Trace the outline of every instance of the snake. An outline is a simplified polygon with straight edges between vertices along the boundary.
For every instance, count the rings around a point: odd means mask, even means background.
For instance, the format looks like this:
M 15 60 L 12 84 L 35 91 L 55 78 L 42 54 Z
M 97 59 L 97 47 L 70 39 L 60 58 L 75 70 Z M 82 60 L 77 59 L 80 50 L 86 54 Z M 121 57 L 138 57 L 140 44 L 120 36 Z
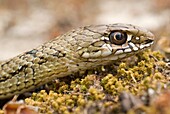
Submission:
M 91 25 L 74 29 L 47 42 L 29 51 L 23 53 L 10 59 L 4 61 L 0 63 L 0 99 L 4 99 L 12 97 L 12 96 L 22 94 L 36 88 L 53 80 L 61 77 L 65 77 L 71 75 L 73 75 L 78 72 L 98 67 L 102 65 L 108 65 L 126 58 L 146 49 L 152 46 L 154 39 L 154 35 L 149 31 L 141 27 L 135 26 L 130 24 L 116 23 L 115 24 L 97 25 Z

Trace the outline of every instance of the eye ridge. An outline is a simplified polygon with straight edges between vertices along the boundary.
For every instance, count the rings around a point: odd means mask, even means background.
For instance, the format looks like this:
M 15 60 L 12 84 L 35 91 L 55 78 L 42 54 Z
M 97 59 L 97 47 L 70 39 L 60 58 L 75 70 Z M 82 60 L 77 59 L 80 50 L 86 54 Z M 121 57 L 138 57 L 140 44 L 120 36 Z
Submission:
M 116 45 L 120 45 L 124 44 L 127 40 L 127 34 L 125 32 L 119 31 L 112 31 L 109 35 L 109 39 L 111 43 Z

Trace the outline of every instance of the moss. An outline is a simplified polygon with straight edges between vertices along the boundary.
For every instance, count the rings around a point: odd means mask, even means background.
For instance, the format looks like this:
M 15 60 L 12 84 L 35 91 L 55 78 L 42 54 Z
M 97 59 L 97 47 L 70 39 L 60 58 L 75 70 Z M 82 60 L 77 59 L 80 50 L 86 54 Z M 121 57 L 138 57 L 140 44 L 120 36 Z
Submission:
M 140 98 L 144 104 L 139 107 L 129 109 L 126 113 L 131 114 L 138 112 L 142 112 L 154 114 L 158 110 L 152 101 L 153 101 L 154 97 L 149 95 L 156 94 L 153 96 L 160 96 L 157 93 L 169 88 L 170 88 L 169 81 L 168 83 L 169 78 L 164 72 L 166 63 L 163 60 L 164 57 L 158 52 L 153 52 L 149 50 L 145 51 L 127 59 L 120 63 L 117 68 L 110 66 L 102 67 L 100 75 L 92 74 L 84 77 L 79 77 L 75 79 L 70 79 L 66 81 L 59 80 L 47 86 L 51 89 L 48 93 L 44 90 L 42 90 L 38 93 L 33 93 L 31 97 L 25 99 L 26 104 L 35 106 L 39 107 L 39 112 L 44 113 L 57 113 L 62 114 L 60 113 L 70 114 L 74 113 L 75 114 L 87 112 L 88 113 L 100 113 L 104 112 L 109 113 L 119 113 L 123 111 L 123 107 L 120 104 L 122 103 L 119 98 L 120 98 L 120 94 L 124 91 L 132 94 Z M 110 71 L 111 69 L 111 73 L 106 74 L 105 70 L 106 71 Z M 155 91 L 151 94 L 148 90 L 152 90 Z
M 63 82 L 59 82 L 60 84 L 59 89 L 55 91 L 55 87 L 48 95 L 44 90 L 36 94 L 34 93 L 31 98 L 28 98 L 25 100 L 27 104 L 35 105 L 35 106 L 39 105 L 40 109 L 40 112 L 48 111 L 53 110 L 50 112 L 65 113 L 79 113 L 86 110 L 90 110 L 89 107 L 95 105 L 95 108 L 90 111 L 99 112 L 103 110 L 107 110 L 109 106 L 110 112 L 118 112 L 122 109 L 118 108 L 119 104 L 119 96 L 122 91 L 126 91 L 135 95 L 141 96 L 145 94 L 150 87 L 154 90 L 158 90 L 157 85 L 159 83 L 162 89 L 167 82 L 166 78 L 161 71 L 160 73 L 155 66 L 159 66 L 159 67 L 163 68 L 165 64 L 162 60 L 163 60 L 163 56 L 158 52 L 153 52 L 148 50 L 135 56 L 135 60 L 133 56 L 131 59 L 134 59 L 133 64 L 131 62 L 127 61 L 122 62 L 117 69 L 116 75 L 108 74 L 105 76 L 88 75 L 84 78 L 77 78 L 71 81 L 69 85 Z M 108 95 L 113 99 L 106 100 Z M 133 110 L 129 110 L 129 114 L 135 111 Z M 145 112 L 147 112 L 145 107 L 144 109 L 140 108 Z M 99 109 L 102 105 L 103 109 Z

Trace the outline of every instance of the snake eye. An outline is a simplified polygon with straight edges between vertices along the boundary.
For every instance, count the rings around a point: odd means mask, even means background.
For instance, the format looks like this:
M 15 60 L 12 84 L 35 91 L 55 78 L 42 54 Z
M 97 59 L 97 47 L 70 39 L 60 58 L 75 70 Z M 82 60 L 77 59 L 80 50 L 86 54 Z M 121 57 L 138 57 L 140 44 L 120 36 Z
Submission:
M 127 39 L 127 34 L 119 31 L 113 31 L 115 32 L 111 32 L 109 36 L 109 39 L 111 43 L 117 45 L 121 45 L 125 43 Z

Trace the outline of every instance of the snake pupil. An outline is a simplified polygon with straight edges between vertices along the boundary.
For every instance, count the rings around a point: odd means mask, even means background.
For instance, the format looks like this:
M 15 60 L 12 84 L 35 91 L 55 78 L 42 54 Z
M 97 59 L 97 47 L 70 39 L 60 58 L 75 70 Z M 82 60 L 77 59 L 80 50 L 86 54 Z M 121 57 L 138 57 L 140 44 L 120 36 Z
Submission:
M 113 31 L 115 32 L 111 32 L 109 36 L 109 39 L 111 43 L 117 45 L 121 45 L 125 43 L 127 39 L 127 34 L 123 32 L 117 31 Z
M 122 34 L 121 33 L 117 33 L 116 35 L 115 33 L 115 39 L 118 40 L 122 40 L 123 38 Z

